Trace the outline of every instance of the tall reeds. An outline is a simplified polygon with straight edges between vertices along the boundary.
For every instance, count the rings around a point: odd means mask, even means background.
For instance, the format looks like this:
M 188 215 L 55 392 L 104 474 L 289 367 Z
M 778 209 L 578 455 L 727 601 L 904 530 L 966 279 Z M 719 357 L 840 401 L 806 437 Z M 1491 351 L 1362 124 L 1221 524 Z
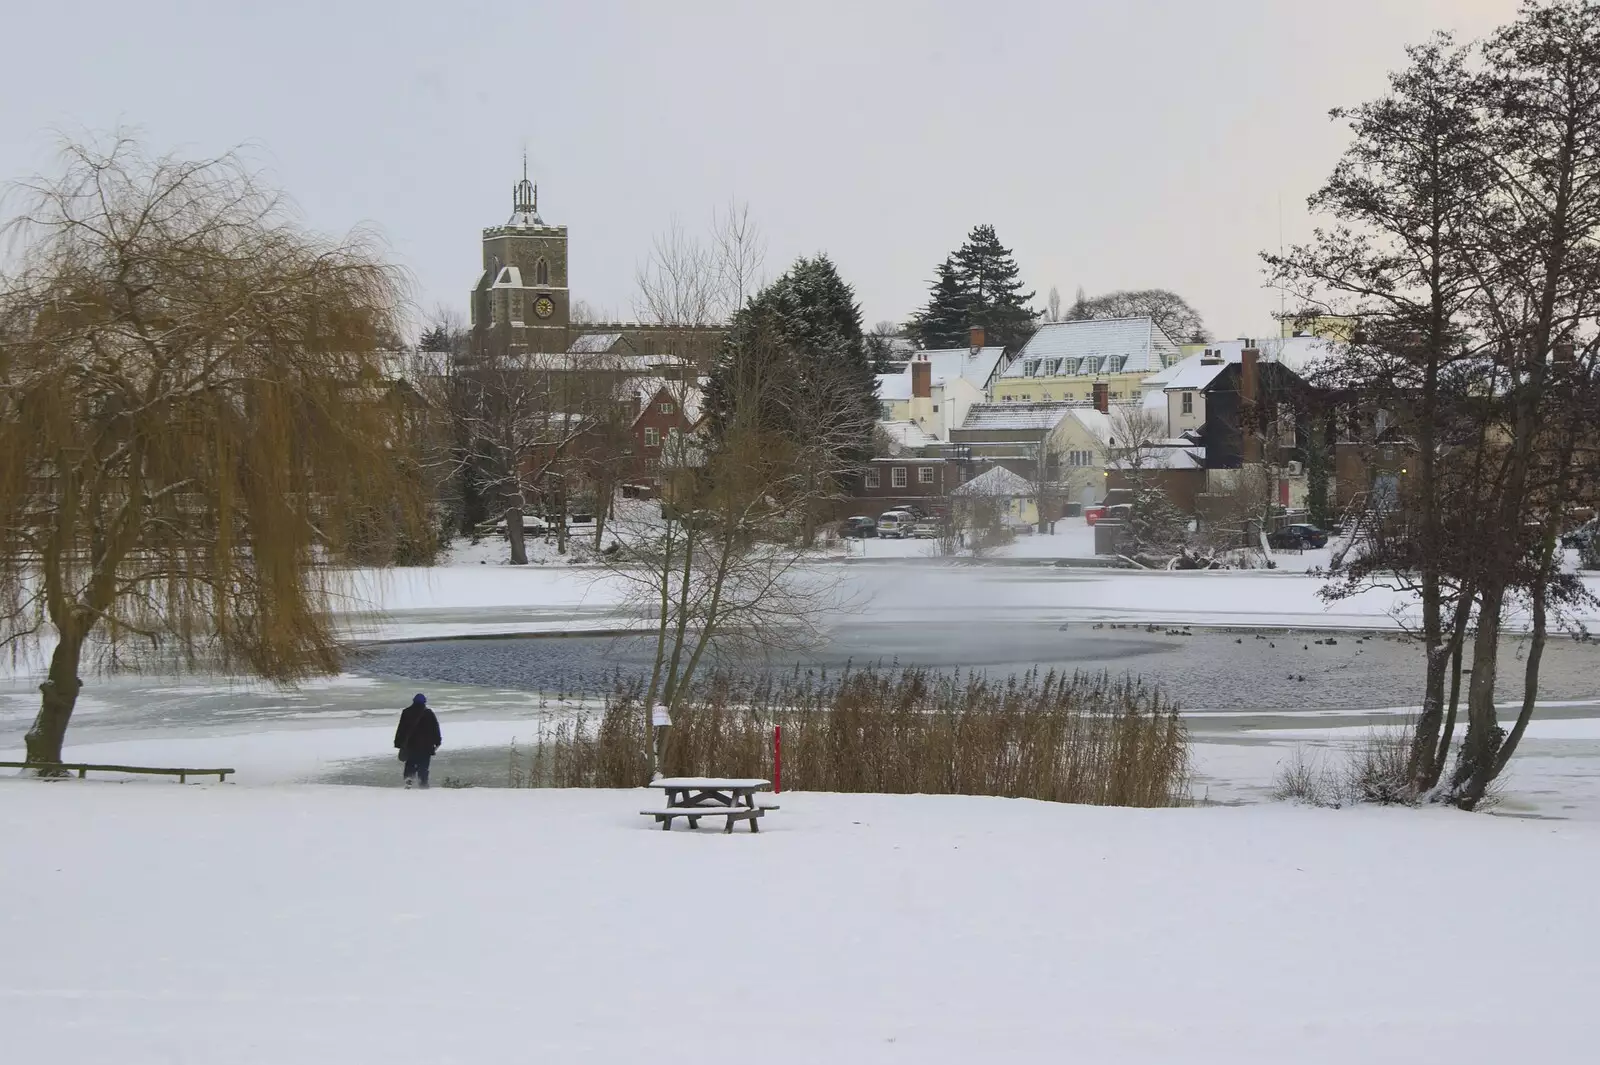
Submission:
M 912 668 L 897 671 L 867 669 L 835 675 L 797 673 L 781 676 L 716 673 L 687 693 L 673 713 L 663 761 L 667 775 L 773 777 L 775 728 L 782 728 L 783 789 L 813 791 L 994 795 L 1102 805 L 1171 806 L 1187 800 L 1189 739 L 1175 707 L 1140 681 L 1099 675 L 1032 672 L 1000 681 L 975 674 L 950 674 Z M 566 720 L 540 736 L 531 750 L 512 754 L 510 773 L 512 786 L 625 787 L 641 785 L 647 778 L 646 711 L 637 686 L 619 685 L 607 699 L 603 714 Z

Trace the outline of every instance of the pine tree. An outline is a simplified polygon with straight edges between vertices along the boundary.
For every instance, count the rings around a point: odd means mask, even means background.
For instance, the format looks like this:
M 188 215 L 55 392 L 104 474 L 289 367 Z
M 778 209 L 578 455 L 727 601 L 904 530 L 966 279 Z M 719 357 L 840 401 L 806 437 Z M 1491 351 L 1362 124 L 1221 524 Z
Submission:
M 952 257 L 947 257 L 936 269 L 936 277 L 930 286 L 930 298 L 927 307 L 915 316 L 910 324 L 910 332 L 923 349 L 944 349 L 966 345 L 971 322 L 971 307 L 968 295 L 957 273 Z
M 966 242 L 955 254 L 955 270 L 969 302 L 970 324 L 984 326 L 988 340 L 1014 350 L 1022 345 L 1036 329 L 1037 313 L 1029 305 L 1035 295 L 1034 291 L 1023 292 L 1017 265 L 1010 250 L 1001 245 L 992 225 L 977 225 L 970 233 Z
M 970 326 L 983 326 L 988 343 L 1001 344 L 1015 351 L 1033 334 L 1038 314 L 1028 305 L 1036 293 L 1022 291 L 1018 268 L 1010 250 L 1001 245 L 991 225 L 978 225 L 972 230 L 964 244 L 938 267 L 927 307 L 910 323 L 913 334 L 924 348 L 946 348 L 967 346 Z

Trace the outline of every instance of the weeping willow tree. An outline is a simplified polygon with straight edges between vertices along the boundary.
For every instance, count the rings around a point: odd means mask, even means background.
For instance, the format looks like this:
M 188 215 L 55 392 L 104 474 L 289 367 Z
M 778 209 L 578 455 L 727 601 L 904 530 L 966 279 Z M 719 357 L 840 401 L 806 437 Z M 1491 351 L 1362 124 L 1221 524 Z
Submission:
M 415 532 L 425 514 L 401 398 L 385 384 L 385 352 L 400 301 L 399 275 L 363 237 L 332 240 L 305 231 L 234 157 L 197 161 L 150 157 L 125 139 L 106 147 L 69 145 L 60 177 L 21 187 L 26 209 L 10 225 L 10 267 L 0 279 L 0 647 L 49 655 L 39 713 L 25 740 L 29 762 L 59 763 L 85 660 L 238 670 L 283 683 L 338 669 L 339 645 L 328 608 L 336 562 L 381 537 Z

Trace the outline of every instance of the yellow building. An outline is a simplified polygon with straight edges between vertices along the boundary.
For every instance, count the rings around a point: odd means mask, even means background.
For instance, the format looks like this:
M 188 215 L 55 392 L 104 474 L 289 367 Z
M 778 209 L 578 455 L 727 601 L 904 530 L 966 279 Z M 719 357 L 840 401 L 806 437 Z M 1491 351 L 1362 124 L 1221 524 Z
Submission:
M 1150 319 L 1134 318 L 1062 322 L 1043 324 L 1008 367 L 993 381 L 991 395 L 996 402 L 1093 401 L 1096 384 L 1104 384 L 1111 403 L 1137 402 L 1141 394 L 1140 382 L 1181 358 L 1180 348 Z

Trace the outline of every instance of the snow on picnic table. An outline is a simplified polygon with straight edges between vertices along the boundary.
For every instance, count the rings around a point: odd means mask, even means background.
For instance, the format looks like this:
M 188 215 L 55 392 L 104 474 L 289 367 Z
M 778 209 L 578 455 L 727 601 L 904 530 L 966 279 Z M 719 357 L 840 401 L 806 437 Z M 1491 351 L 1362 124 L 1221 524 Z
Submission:
M 1591 890 L 1600 871 L 1600 826 L 1500 819 L 1438 811 L 1325 811 L 1272 807 L 1136 811 L 965 797 L 788 794 L 761 834 L 663 831 L 637 813 L 640 792 L 380 790 L 0 780 L 0 911 L 8 963 L 0 967 L 0 1020 L 8 1058 L 21 1061 L 426 1063 L 752 1059 L 772 1065 L 1081 1061 L 1247 1065 L 1592 1060 L 1600 961 Z M 1475 939 L 1469 968 L 1463 931 L 1489 925 L 1494 935 Z

